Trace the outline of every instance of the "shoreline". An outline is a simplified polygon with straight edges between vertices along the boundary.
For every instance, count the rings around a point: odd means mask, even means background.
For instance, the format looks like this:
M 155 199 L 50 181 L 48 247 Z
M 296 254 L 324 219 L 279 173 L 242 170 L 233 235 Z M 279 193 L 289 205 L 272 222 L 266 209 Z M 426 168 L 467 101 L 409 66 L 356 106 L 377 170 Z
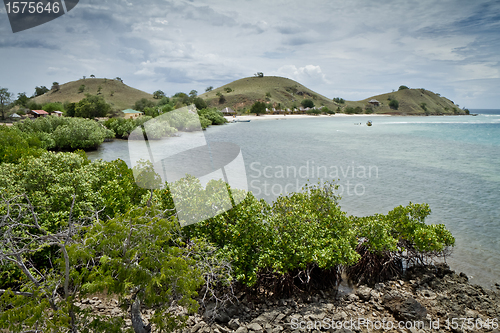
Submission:
M 320 118 L 351 117 L 355 117 L 353 118 L 360 117 L 391 117 L 391 115 L 379 114 L 348 114 L 338 113 L 334 115 L 309 115 L 305 114 L 283 115 L 258 115 L 260 116 L 252 115 L 239 115 L 234 118 L 231 116 L 223 116 L 228 122 L 232 122 L 234 120 L 246 121 L 247 120 L 281 120 L 292 119 L 315 118 Z
M 371 285 L 362 284 L 354 286 L 350 286 L 343 282 L 337 287 L 308 291 L 300 291 L 288 296 L 278 296 L 237 288 L 231 300 L 218 304 L 211 302 L 200 304 L 199 312 L 189 315 L 185 327 L 177 332 L 184 333 L 247 333 L 316 332 L 323 331 L 345 333 L 361 333 L 377 332 L 400 333 L 463 332 L 486 332 L 499 333 L 500 299 L 500 285 L 496 284 L 495 288 L 488 289 L 470 283 L 466 275 L 452 270 L 445 264 L 411 267 L 404 276 Z M 79 306 L 110 315 L 119 313 L 125 320 L 126 329 L 131 327 L 130 313 L 122 311 L 116 300 L 100 294 L 101 297 L 88 297 L 78 302 Z M 152 312 L 146 310 L 142 318 L 149 322 Z M 187 314 L 184 308 L 179 307 L 171 310 L 176 313 Z

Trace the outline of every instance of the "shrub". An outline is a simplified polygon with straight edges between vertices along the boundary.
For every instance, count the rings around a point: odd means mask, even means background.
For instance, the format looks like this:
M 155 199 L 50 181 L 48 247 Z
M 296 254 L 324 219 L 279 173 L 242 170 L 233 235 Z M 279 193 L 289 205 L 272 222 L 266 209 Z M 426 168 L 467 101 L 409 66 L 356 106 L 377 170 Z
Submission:
M 211 121 L 211 124 L 218 125 L 219 125 L 223 124 L 227 122 L 222 113 L 215 108 L 207 109 L 205 108 L 198 111 L 198 114 L 203 117 Z
M 310 99 L 304 99 L 301 101 L 301 105 L 305 108 L 313 108 L 314 106 L 314 102 Z
M 410 88 L 404 85 L 401 85 L 398 89 L 398 91 L 408 89 Z
M 332 99 L 334 100 L 333 101 L 340 104 L 344 104 L 345 102 L 345 100 L 343 98 L 337 97 Z
M 390 100 L 389 104 L 390 108 L 395 109 L 393 110 L 397 110 L 399 106 L 399 102 L 397 100 L 393 99 L 391 100 Z

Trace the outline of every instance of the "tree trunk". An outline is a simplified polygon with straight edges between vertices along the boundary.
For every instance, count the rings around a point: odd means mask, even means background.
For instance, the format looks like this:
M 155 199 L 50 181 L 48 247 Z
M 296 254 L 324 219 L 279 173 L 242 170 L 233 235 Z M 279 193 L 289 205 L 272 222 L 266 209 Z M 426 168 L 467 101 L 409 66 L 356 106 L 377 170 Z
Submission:
M 136 297 L 131 307 L 131 319 L 133 328 L 135 333 L 150 333 L 151 331 L 151 326 L 150 324 L 146 326 L 144 325 L 141 314 L 141 307 L 140 298 L 136 296 Z

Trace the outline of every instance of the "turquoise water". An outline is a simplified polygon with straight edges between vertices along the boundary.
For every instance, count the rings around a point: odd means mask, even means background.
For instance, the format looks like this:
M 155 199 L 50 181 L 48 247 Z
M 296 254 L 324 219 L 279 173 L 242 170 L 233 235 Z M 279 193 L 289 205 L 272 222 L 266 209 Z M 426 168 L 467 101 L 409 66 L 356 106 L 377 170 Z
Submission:
M 498 204 L 500 197 L 500 110 L 470 110 L 479 116 L 403 117 L 366 116 L 350 117 L 314 117 L 302 119 L 272 120 L 258 120 L 247 123 L 238 123 L 209 128 L 205 134 L 209 142 L 218 141 L 235 143 L 240 146 L 245 162 L 248 187 L 256 196 L 272 201 L 278 194 L 298 190 L 306 181 L 337 180 L 342 192 L 341 206 L 350 215 L 367 215 L 375 213 L 386 213 L 397 205 L 405 205 L 409 202 L 428 203 L 432 210 L 428 223 L 443 223 L 451 230 L 457 241 L 453 254 L 447 260 L 453 268 L 472 277 L 473 282 L 488 286 L 500 280 L 500 211 Z M 90 153 L 91 159 L 102 158 L 109 160 L 121 158 L 128 162 L 127 141 L 117 141 L 103 145 L 99 151 Z M 367 120 L 373 120 L 372 128 L 365 125 Z

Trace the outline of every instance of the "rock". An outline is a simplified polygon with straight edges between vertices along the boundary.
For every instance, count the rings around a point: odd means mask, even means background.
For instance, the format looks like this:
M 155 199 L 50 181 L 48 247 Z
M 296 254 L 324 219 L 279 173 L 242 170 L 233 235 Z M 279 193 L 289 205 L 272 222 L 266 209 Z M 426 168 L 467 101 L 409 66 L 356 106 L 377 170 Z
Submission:
M 233 330 L 237 330 L 241 325 L 238 318 L 234 318 L 230 320 L 227 326 Z
M 248 331 L 247 327 L 243 326 L 240 326 L 236 331 L 236 333 L 247 333 Z
M 262 331 L 263 329 L 261 325 L 257 323 L 251 323 L 247 325 L 247 329 L 250 330 L 258 332 L 256 331 Z
M 347 297 L 347 299 L 351 302 L 355 302 L 359 300 L 359 297 L 357 295 L 353 294 L 349 294 Z
M 371 294 L 372 289 L 366 286 L 360 286 L 356 291 L 356 295 L 361 299 L 365 301 L 369 301 Z
M 408 298 L 399 306 L 398 317 L 403 320 L 410 321 L 425 320 L 427 315 L 427 309 L 421 304 L 413 298 Z

